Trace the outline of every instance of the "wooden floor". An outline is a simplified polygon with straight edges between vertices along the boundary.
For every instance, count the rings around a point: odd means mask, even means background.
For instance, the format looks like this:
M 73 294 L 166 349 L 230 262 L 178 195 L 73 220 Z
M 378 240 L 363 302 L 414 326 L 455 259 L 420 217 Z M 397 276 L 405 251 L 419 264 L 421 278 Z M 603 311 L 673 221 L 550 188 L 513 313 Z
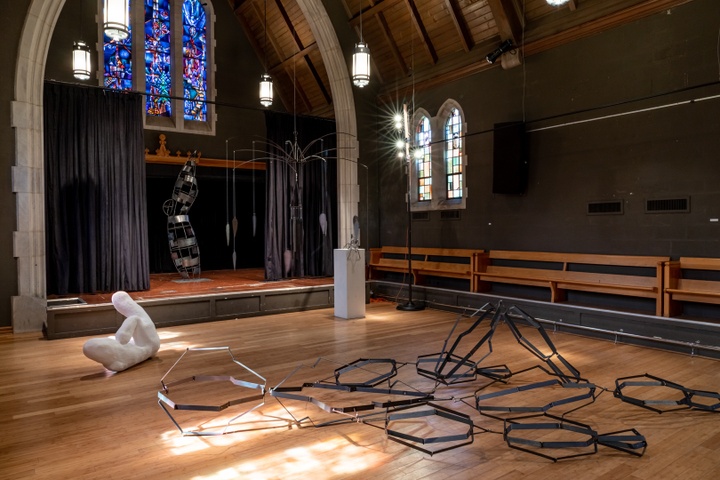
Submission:
M 298 428 L 289 420 L 308 416 L 316 423 L 341 417 L 301 401 L 276 399 L 267 394 L 265 404 L 240 419 L 232 428 L 238 432 L 216 436 L 182 436 L 156 402 L 161 379 L 188 347 L 230 347 L 236 359 L 265 379 L 268 388 L 324 379 L 337 367 L 360 358 L 393 358 L 400 362 L 415 362 L 419 355 L 439 352 L 457 316 L 442 311 L 399 312 L 389 303 L 368 304 L 366 319 L 348 321 L 334 318 L 331 309 L 159 329 L 163 345 L 156 357 L 117 375 L 82 356 L 83 338 L 47 341 L 34 334 L 0 334 L 0 479 L 118 479 L 135 478 L 202 479 L 508 479 L 519 478 L 546 479 L 691 479 L 716 478 L 720 468 L 720 414 L 686 410 L 658 414 L 618 401 L 609 390 L 591 404 L 567 416 L 604 433 L 635 428 L 648 439 L 647 452 L 639 458 L 601 446 L 595 455 L 553 462 L 506 446 L 501 434 L 503 422 L 479 415 L 472 408 L 475 390 L 489 383 L 485 379 L 463 386 L 437 388 L 438 405 L 470 415 L 478 431 L 473 443 L 432 456 L 389 440 L 381 428 L 354 422 L 317 428 Z M 549 335 L 562 356 L 597 386 L 613 390 L 615 378 L 648 373 L 696 389 L 720 391 L 720 369 L 717 361 L 589 339 L 553 332 Z M 228 372 L 250 383 L 263 381 L 232 362 L 227 352 L 188 352 L 165 381 L 197 374 L 222 375 Z M 506 325 L 500 324 L 492 341 L 493 350 L 483 365 L 505 364 L 515 372 L 540 362 L 517 343 Z M 169 392 L 186 395 L 180 403 L 218 403 L 252 395 L 254 390 L 231 386 L 231 393 L 210 384 L 191 385 Z M 252 408 L 256 404 L 248 402 L 216 413 L 177 415 L 184 427 L 210 432 L 221 431 L 221 420 Z M 430 416 L 395 422 L 392 427 L 412 435 L 451 435 L 455 427 Z M 396 388 L 432 388 L 430 382 L 417 376 L 413 364 L 399 368 Z M 513 377 L 508 386 L 490 385 L 483 392 L 525 385 L 548 378 L 538 369 Z M 525 391 L 510 402 L 536 404 L 563 393 L 551 389 L 547 392 Z M 329 404 L 346 405 L 365 400 L 336 392 L 311 392 Z M 560 414 L 571 409 L 567 406 L 550 412 Z M 523 331 L 531 339 L 534 331 L 526 327 Z

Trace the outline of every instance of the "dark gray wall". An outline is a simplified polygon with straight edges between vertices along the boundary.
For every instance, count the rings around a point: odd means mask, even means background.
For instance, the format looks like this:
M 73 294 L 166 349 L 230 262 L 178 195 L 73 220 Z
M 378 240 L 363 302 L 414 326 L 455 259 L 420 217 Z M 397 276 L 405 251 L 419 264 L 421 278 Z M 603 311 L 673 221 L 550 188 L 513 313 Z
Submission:
M 717 28 L 720 15 L 720 1 L 697 0 L 689 4 L 526 59 L 525 65 L 509 70 L 498 68 L 416 95 L 416 104 L 434 115 L 448 97 L 462 104 L 468 126 L 467 208 L 461 212 L 461 220 L 440 220 L 440 212 L 431 212 L 429 221 L 413 221 L 414 246 L 432 246 L 632 254 L 720 256 L 720 224 L 709 219 L 720 217 L 720 168 L 717 157 L 720 146 L 720 99 L 660 109 L 573 125 L 568 123 L 718 94 Z M 525 196 L 492 195 L 493 124 L 501 122 L 526 120 L 529 145 L 529 183 Z M 378 148 L 376 156 L 386 158 L 380 171 L 379 245 L 405 244 L 404 189 L 398 188 L 403 176 L 391 155 Z M 691 213 L 645 214 L 645 199 L 690 196 Z M 624 215 L 586 215 L 588 201 L 623 200 Z
M 3 10 L 3 47 L 0 51 L 0 62 L 4 67 L 4 72 L 0 78 L 0 204 L 5 206 L 3 215 L 0 215 L 0 256 L 3 266 L 0 273 L 0 327 L 11 326 L 11 297 L 17 295 L 17 276 L 16 261 L 13 255 L 13 232 L 16 228 L 15 196 L 12 191 L 11 174 L 11 167 L 15 162 L 15 145 L 14 130 L 11 126 L 11 103 L 14 99 L 15 83 L 15 70 L 20 37 L 30 0 L 18 0 Z

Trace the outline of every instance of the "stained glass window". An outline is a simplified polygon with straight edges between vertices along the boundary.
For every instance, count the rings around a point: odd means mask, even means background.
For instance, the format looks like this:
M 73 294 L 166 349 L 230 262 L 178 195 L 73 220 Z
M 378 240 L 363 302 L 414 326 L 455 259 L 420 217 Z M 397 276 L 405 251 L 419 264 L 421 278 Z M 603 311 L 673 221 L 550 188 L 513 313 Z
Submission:
M 431 140 L 431 132 L 430 121 L 427 117 L 423 116 L 417 125 L 416 134 L 416 144 L 418 149 L 414 153 L 416 162 L 418 197 L 418 201 L 428 201 L 432 199 L 432 177 Z
M 172 93 L 171 57 L 170 48 L 170 9 L 169 0 L 145 0 L 145 62 L 146 90 L 148 94 L 146 102 L 146 111 L 148 115 L 161 116 L 171 116 L 171 101 L 169 97 Z
M 103 35 L 104 71 L 103 78 L 104 87 L 112 89 L 126 91 L 131 91 L 133 88 L 132 73 L 132 31 L 130 26 L 127 27 L 130 33 L 124 40 L 114 40 L 104 34 Z
M 197 0 L 184 0 L 183 5 L 183 66 L 184 104 L 184 114 L 186 120 L 198 120 L 202 121 L 206 120 L 207 107 L 205 102 L 206 82 L 206 16 L 202 4 Z
M 104 58 L 103 82 L 105 87 L 125 91 L 143 90 L 146 94 L 146 128 L 188 130 L 196 132 L 214 132 L 213 108 L 211 102 L 213 74 L 207 63 L 212 55 L 212 5 L 202 0 L 130 0 L 129 5 L 131 22 L 134 27 L 127 38 L 121 41 L 113 40 L 103 34 Z M 144 71 L 139 56 L 144 54 Z M 137 57 L 133 66 L 133 49 Z
M 457 108 L 452 108 L 450 115 L 445 126 L 445 166 L 447 182 L 447 199 L 462 198 L 463 188 L 462 155 L 462 121 L 460 113 Z

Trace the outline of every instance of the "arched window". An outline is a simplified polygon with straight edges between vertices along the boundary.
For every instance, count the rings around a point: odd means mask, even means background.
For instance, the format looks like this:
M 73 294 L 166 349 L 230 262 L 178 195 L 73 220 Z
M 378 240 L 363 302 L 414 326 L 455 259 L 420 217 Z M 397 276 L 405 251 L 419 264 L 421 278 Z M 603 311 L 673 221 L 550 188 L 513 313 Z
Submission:
M 413 142 L 414 146 L 411 181 L 410 209 L 414 211 L 450 210 L 465 209 L 468 195 L 467 162 L 467 147 L 465 142 L 466 128 L 463 111 L 460 105 L 454 99 L 447 99 L 434 117 L 423 108 L 417 108 L 411 122 L 414 132 Z M 441 148 L 432 149 L 433 144 L 437 145 Z M 437 187 L 432 190 L 432 184 Z
M 416 126 L 416 149 L 413 153 L 416 163 L 417 187 L 418 201 L 428 201 L 432 200 L 432 176 L 431 137 L 432 133 L 429 118 L 423 115 Z
M 145 128 L 214 134 L 215 118 L 212 102 L 214 98 L 211 38 L 212 3 L 207 0 L 130 0 L 130 35 L 122 41 L 114 41 L 103 35 L 103 85 L 108 88 L 147 92 Z M 144 70 L 137 59 L 144 57 Z
M 462 120 L 458 108 L 452 108 L 449 116 L 445 124 L 445 170 L 447 182 L 447 199 L 462 198 L 463 194 L 463 175 L 462 146 L 463 142 L 462 135 Z

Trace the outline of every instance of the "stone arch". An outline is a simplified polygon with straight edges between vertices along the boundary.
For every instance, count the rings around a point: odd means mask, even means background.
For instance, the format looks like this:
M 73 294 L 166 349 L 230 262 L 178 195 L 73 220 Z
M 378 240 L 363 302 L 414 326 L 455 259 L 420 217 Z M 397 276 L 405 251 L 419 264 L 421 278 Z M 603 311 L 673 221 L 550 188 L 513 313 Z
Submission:
M 43 86 L 46 59 L 55 25 L 66 0 L 32 0 L 28 9 L 19 44 L 15 76 L 15 93 L 12 105 L 12 126 L 15 132 L 15 163 L 12 167 L 12 189 L 15 194 L 16 228 L 13 234 L 13 254 L 16 259 L 17 293 L 11 300 L 13 332 L 40 331 L 45 321 L 47 304 L 46 282 L 44 186 L 43 159 Z M 350 158 L 357 161 L 357 132 L 354 102 L 348 71 L 336 34 L 321 0 L 297 0 L 315 35 L 328 72 L 333 98 L 338 131 L 349 134 L 339 136 L 338 143 L 339 151 L 349 147 L 353 153 Z M 344 244 L 349 238 L 352 227 L 352 217 L 356 215 L 359 198 L 356 162 L 344 161 L 338 165 L 339 243 Z
M 32 0 L 28 9 L 19 44 L 15 76 L 15 95 L 12 104 L 12 126 L 15 132 L 15 163 L 12 167 L 12 189 L 15 194 L 16 228 L 13 234 L 13 254 L 16 259 L 17 293 L 11 300 L 13 332 L 36 331 L 41 329 L 46 317 L 45 218 L 44 201 L 43 144 L 43 120 L 42 103 L 45 63 L 53 30 L 66 0 Z

